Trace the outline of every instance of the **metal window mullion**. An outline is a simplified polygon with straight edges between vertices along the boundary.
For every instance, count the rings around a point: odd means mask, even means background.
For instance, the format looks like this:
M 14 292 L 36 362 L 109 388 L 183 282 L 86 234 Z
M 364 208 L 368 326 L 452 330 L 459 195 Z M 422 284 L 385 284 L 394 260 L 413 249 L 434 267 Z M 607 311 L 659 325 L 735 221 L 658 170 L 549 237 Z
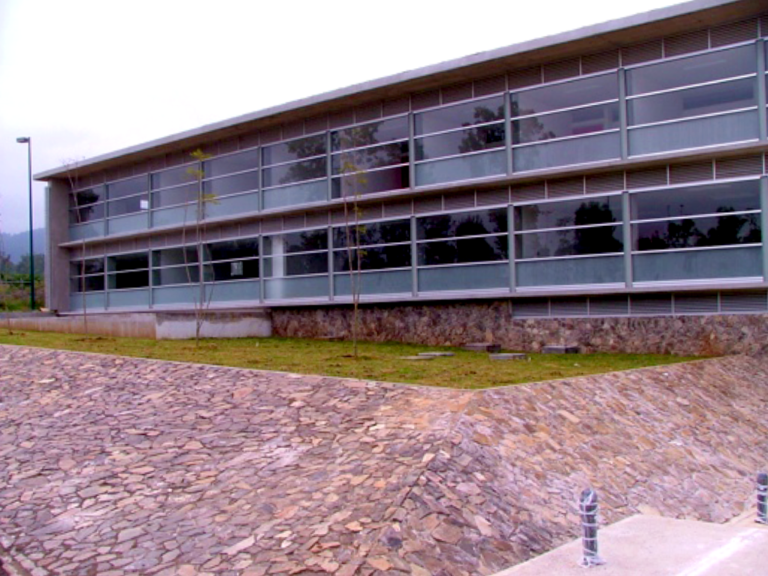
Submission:
M 258 265 L 259 269 L 259 302 L 263 304 L 265 297 L 265 287 L 264 264 L 265 260 L 264 247 L 264 235 L 258 235 L 259 253 Z
M 765 239 L 765 235 L 768 230 L 768 176 L 763 176 L 761 179 L 760 191 L 761 205 L 761 239 Z M 768 243 L 763 240 L 761 243 L 762 255 L 763 277 L 763 281 L 768 283 Z
M 626 72 L 623 68 L 618 71 L 619 93 L 620 136 L 621 159 L 626 160 L 629 154 L 628 135 L 628 105 L 626 83 Z
M 331 201 L 333 198 L 332 157 L 332 152 L 331 148 L 332 140 L 331 136 L 332 132 L 330 129 L 325 132 L 326 140 L 326 169 L 327 191 L 327 201 Z
M 513 174 L 514 169 L 512 149 L 512 132 L 511 109 L 511 94 L 506 91 L 504 98 L 504 118 L 505 140 L 505 149 L 506 157 L 507 175 L 509 176 Z
M 415 181 L 416 147 L 415 138 L 415 115 L 411 110 L 408 114 L 408 146 L 409 156 L 408 160 L 409 178 L 409 189 L 414 190 L 416 183 Z
M 630 197 L 629 192 L 625 191 L 622 195 L 622 216 L 623 232 L 624 254 L 624 266 L 625 284 L 627 288 L 632 288 L 633 284 L 632 251 L 632 234 L 630 208 Z
M 328 253 L 327 257 L 329 276 L 329 301 L 333 302 L 335 298 L 335 285 L 334 252 L 333 231 L 333 227 L 329 225 L 328 228 L 328 238 L 327 242 L 328 246 Z
M 768 111 L 766 107 L 768 106 L 766 91 L 766 73 L 767 69 L 766 58 L 766 41 L 761 39 L 757 43 L 757 73 L 758 77 L 757 86 L 758 118 L 759 138 L 764 141 L 768 138 Z
M 508 250 L 509 272 L 509 284 L 510 292 L 513 293 L 516 291 L 516 262 L 515 243 L 516 239 L 515 234 L 514 206 L 509 205 L 507 209 L 508 229 Z
M 417 227 L 416 216 L 412 214 L 410 223 L 411 241 L 411 265 L 412 287 L 412 296 L 417 297 L 419 292 L 418 279 L 418 252 L 416 239 L 417 235 Z
M 260 212 L 264 209 L 264 201 L 263 196 L 264 192 L 263 187 L 261 165 L 262 167 L 261 148 L 256 146 L 257 150 L 256 166 L 257 180 L 257 211 Z

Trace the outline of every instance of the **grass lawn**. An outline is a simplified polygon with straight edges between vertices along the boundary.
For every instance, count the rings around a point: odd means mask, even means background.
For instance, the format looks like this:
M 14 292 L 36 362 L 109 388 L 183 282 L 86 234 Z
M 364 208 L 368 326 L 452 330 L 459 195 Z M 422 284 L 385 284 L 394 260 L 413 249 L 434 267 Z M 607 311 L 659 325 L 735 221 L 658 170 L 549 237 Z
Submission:
M 530 354 L 530 361 L 491 361 L 486 354 L 455 349 L 393 343 L 360 343 L 358 359 L 352 358 L 352 343 L 282 338 L 202 340 L 197 347 L 193 341 L 160 341 L 139 339 L 102 337 L 26 331 L 9 335 L 0 327 L 0 343 L 80 351 L 248 368 L 283 371 L 469 389 L 482 388 L 570 377 L 688 361 L 697 358 L 666 355 L 603 354 L 559 355 Z M 423 361 L 412 361 L 400 359 L 425 351 L 452 351 L 456 356 Z

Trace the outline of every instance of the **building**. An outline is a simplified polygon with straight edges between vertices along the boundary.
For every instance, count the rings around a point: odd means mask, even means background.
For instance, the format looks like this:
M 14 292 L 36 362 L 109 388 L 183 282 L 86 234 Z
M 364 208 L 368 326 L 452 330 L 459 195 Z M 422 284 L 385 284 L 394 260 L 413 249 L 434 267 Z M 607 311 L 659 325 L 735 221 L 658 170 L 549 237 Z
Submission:
M 766 77 L 768 10 L 760 0 L 699 0 L 362 84 L 207 126 L 36 175 L 48 183 L 48 305 L 64 313 L 188 310 L 204 298 L 211 310 L 267 308 L 280 317 L 280 331 L 316 335 L 335 329 L 328 314 L 344 314 L 352 294 L 347 231 L 359 230 L 360 260 L 361 301 L 395 310 L 488 305 L 489 315 L 502 306 L 509 318 L 627 318 L 768 312 L 768 253 L 762 243 L 768 204 Z

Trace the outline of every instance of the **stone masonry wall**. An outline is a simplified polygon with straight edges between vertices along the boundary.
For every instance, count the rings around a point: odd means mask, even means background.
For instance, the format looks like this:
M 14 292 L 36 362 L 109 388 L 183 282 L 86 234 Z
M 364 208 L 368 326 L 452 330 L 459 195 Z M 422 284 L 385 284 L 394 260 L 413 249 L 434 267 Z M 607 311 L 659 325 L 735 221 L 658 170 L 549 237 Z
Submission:
M 361 339 L 371 341 L 395 341 L 436 346 L 458 346 L 468 342 L 491 342 L 500 344 L 504 349 L 536 352 L 548 344 L 579 344 L 584 352 L 665 353 L 681 355 L 755 354 L 768 347 L 768 314 L 586 318 L 549 318 L 529 319 L 513 318 L 508 301 L 386 306 L 366 306 L 361 308 Z M 332 337 L 350 338 L 352 314 L 351 307 L 283 308 L 272 309 L 273 331 L 274 336 L 317 338 Z

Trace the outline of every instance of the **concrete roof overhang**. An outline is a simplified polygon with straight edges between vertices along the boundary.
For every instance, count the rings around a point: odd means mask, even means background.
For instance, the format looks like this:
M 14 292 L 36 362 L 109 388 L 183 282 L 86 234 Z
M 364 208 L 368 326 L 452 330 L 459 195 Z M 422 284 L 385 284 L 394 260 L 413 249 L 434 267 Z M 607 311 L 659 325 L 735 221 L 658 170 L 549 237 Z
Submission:
M 521 43 L 361 83 L 221 121 L 88 159 L 79 163 L 77 170 L 79 177 L 97 171 L 140 162 L 159 155 L 191 149 L 209 142 L 220 140 L 322 114 L 335 112 L 374 101 L 394 98 L 410 93 L 426 91 L 436 87 L 485 78 L 508 71 L 591 53 L 597 53 L 661 37 L 755 16 L 766 11 L 765 0 L 695 0 L 688 2 Z M 70 168 L 60 167 L 35 174 L 35 180 L 53 180 L 70 176 Z

